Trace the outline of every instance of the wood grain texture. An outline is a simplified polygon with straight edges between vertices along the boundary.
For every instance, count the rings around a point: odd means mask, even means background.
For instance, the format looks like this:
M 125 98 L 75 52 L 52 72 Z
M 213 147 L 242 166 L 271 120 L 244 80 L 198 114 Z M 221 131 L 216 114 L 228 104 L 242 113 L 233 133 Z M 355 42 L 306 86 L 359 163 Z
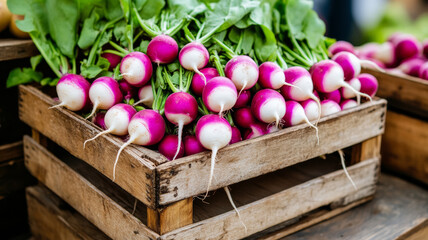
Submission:
M 379 83 L 379 89 L 376 95 L 380 97 L 388 99 L 388 105 L 393 106 L 407 112 L 410 112 L 426 118 L 428 118 L 428 81 L 422 79 L 409 76 L 404 77 L 391 74 L 387 73 L 382 73 L 378 71 L 369 69 L 363 69 L 363 72 L 369 73 L 376 77 Z
M 359 240 L 363 239 L 368 240 L 395 240 L 400 236 L 421 224 L 422 219 L 428 218 L 428 194 L 427 190 L 393 176 L 382 174 L 380 180 L 375 198 L 371 201 L 331 219 L 313 226 L 282 239 L 285 240 L 327 240 L 336 239 Z
M 61 108 L 47 109 L 54 104 L 52 99 L 35 88 L 30 86 L 22 86 L 21 84 L 20 89 L 19 112 L 21 120 L 47 137 L 61 146 L 76 157 L 83 160 L 95 168 L 109 178 L 112 179 L 113 167 L 116 155 L 120 147 L 124 143 L 119 138 L 107 136 L 102 136 L 88 145 L 85 150 L 82 143 L 101 130 L 98 127 L 74 113 Z M 131 147 L 124 150 L 121 155 L 116 170 L 116 177 L 115 182 L 138 199 L 147 205 L 155 207 L 155 163 L 146 159 L 156 159 L 159 154 L 144 148 L 139 148 Z
M 193 223 L 193 197 L 176 202 L 164 208 L 160 209 L 155 209 L 147 208 L 147 221 L 148 227 L 161 235 L 184 226 L 188 225 Z
M 161 236 L 161 239 L 239 239 L 263 230 L 285 221 L 289 220 L 339 199 L 356 191 L 349 185 L 349 181 L 341 169 L 332 173 L 314 179 L 307 182 L 285 190 L 262 199 L 240 207 L 238 209 L 242 218 L 248 229 L 249 230 L 245 231 L 235 212 L 232 210 L 218 216 L 198 222 L 168 233 Z M 379 159 L 374 158 L 357 164 L 348 168 L 349 171 L 357 185 L 361 188 L 372 186 L 376 183 L 375 173 L 379 163 Z
M 352 149 L 352 153 L 351 164 L 353 164 L 375 157 L 380 157 L 380 153 L 382 136 L 380 135 L 362 142 L 353 146 Z
M 23 150 L 22 141 L 17 142 L 0 146 L 0 162 L 11 160 L 17 158 L 22 158 L 23 156 Z
M 87 180 L 73 170 L 67 165 L 58 159 L 31 138 L 25 135 L 24 140 L 24 148 L 26 165 L 29 170 L 36 178 L 83 215 L 91 222 L 99 228 L 102 229 L 105 234 L 114 239 L 156 239 L 158 235 L 146 227 L 142 222 L 97 188 Z
M 33 43 L 32 40 L 10 39 L 0 39 L 0 61 L 10 60 L 30 57 L 35 55 L 39 52 Z
M 382 166 L 397 173 L 416 179 L 428 185 L 428 122 L 392 111 L 387 112 L 386 130 L 383 138 L 382 151 Z
M 419 221 L 421 222 L 414 227 L 398 237 L 396 240 L 426 240 L 428 236 L 428 218 L 419 219 L 421 220 Z
M 102 232 L 82 216 L 71 208 L 66 206 L 66 203 L 44 187 L 37 186 L 27 188 L 26 194 L 28 210 L 28 218 L 32 233 L 34 238 L 40 240 L 92 240 L 106 240 L 111 239 Z
M 289 166 L 315 157 L 320 155 L 327 154 L 358 143 L 383 133 L 386 108 L 386 100 L 378 100 L 364 104 L 358 107 L 323 118 L 318 124 L 320 141 L 320 145 L 316 146 L 315 131 L 306 125 L 300 125 L 282 130 L 278 132 L 228 146 L 220 150 L 217 156 L 214 174 L 215 178 L 209 190 L 216 189 Z M 208 178 L 210 170 L 210 155 L 205 152 L 159 165 L 157 169 L 159 178 L 159 204 L 163 205 L 206 192 Z

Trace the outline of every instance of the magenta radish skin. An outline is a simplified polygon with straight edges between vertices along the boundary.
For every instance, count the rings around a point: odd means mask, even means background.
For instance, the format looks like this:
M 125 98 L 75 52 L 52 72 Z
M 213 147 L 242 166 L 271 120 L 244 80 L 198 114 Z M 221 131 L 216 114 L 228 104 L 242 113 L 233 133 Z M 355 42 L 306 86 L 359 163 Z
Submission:
M 100 77 L 93 82 L 90 87 L 89 92 L 89 98 L 93 104 L 93 108 L 91 114 L 86 118 L 88 118 L 94 115 L 97 109 L 107 110 L 116 104 L 122 101 L 123 97 L 122 93 L 119 86 L 119 83 L 110 77 Z
M 421 58 L 415 57 L 417 58 L 412 58 L 404 60 L 397 68 L 399 69 L 406 74 L 417 77 L 419 76 L 419 71 L 421 67 L 425 62 L 425 60 Z
M 158 64 L 167 64 L 172 62 L 177 58 L 178 52 L 178 45 L 176 41 L 171 37 L 167 35 L 162 34 L 155 37 L 150 41 L 147 47 L 147 54 L 151 61 Z
M 422 53 L 424 57 L 428 59 L 428 39 L 426 40 L 424 40 L 422 44 Z
M 343 87 L 339 89 L 340 91 L 340 96 L 344 99 L 350 99 L 356 97 L 357 95 L 352 91 L 347 88 L 343 88 Z M 347 81 L 350 86 L 357 91 L 360 91 L 361 89 L 361 84 L 358 78 L 352 78 L 351 80 Z M 341 101 L 337 102 L 340 103 L 340 102 Z
M 183 143 L 179 140 L 177 135 L 166 135 L 161 141 L 158 146 L 158 151 L 168 159 L 170 160 L 174 160 L 175 158 L 179 158 L 184 156 L 184 147 Z M 175 156 L 177 148 L 179 149 L 179 153 Z
M 357 102 L 355 100 L 351 99 L 347 99 L 345 100 L 340 103 L 340 108 L 341 106 L 342 111 L 348 109 L 358 106 Z
M 318 105 L 318 103 L 312 99 L 308 99 L 300 103 L 303 108 L 305 112 L 305 114 L 309 121 L 313 121 L 318 119 L 319 117 L 319 113 L 321 112 L 320 105 Z
M 419 74 L 418 76 L 423 79 L 428 80 L 428 62 L 425 63 L 420 67 Z
M 121 62 L 120 69 L 123 79 L 127 81 L 131 85 L 137 87 L 141 87 L 145 85 L 150 79 L 152 75 L 153 71 L 152 64 L 149 57 L 145 54 L 141 52 L 131 52 L 124 57 Z
M 94 120 L 93 120 L 96 125 L 100 127 L 104 130 L 106 130 L 105 121 L 105 114 L 107 113 L 103 112 L 98 112 L 95 116 Z
M 231 127 L 232 129 L 232 136 L 230 141 L 229 144 L 231 144 L 242 141 L 242 138 L 240 130 L 236 127 Z
M 244 132 L 244 137 L 242 137 L 246 140 L 261 136 L 267 134 L 267 125 L 263 123 L 259 122 L 257 122 L 253 124 L 252 123 L 251 127 Z
M 185 136 L 183 141 L 184 143 L 184 147 L 185 155 L 187 156 L 199 153 L 205 151 L 206 149 L 201 145 L 196 137 L 197 136 L 188 135 L 190 136 Z
M 338 103 L 342 102 L 341 101 L 341 93 L 339 89 L 336 90 L 331 92 L 325 93 L 320 93 L 320 100 L 325 100 L 327 99 L 332 100 Z
M 198 70 L 203 68 L 208 64 L 209 60 L 209 55 L 208 51 L 203 44 L 196 42 L 192 42 L 187 44 L 180 50 L 179 55 L 179 61 L 182 67 L 188 70 L 193 71 L 199 75 L 204 79 L 205 79 L 204 82 L 206 82 L 205 76 Z
M 294 101 L 286 101 L 286 105 L 287 111 L 283 118 L 284 125 L 287 127 L 294 126 L 302 123 L 306 123 L 311 127 L 315 129 L 316 131 L 317 144 L 319 144 L 319 141 L 318 128 L 310 122 L 306 115 L 304 108 L 298 102 Z
M 106 58 L 109 62 L 110 63 L 109 70 L 112 70 L 121 62 L 122 58 L 122 57 L 112 53 L 105 53 L 101 54 L 101 57 Z
M 342 68 L 344 73 L 345 80 L 349 80 L 355 77 L 360 74 L 361 70 L 361 66 L 360 61 L 356 56 L 351 53 L 346 52 L 342 52 L 333 56 L 332 60 L 339 64 Z
M 153 87 L 149 84 L 142 87 L 138 90 L 138 96 L 139 100 L 133 104 L 136 105 L 137 105 L 141 103 L 150 108 L 152 108 L 153 103 L 154 99 L 152 88 Z
M 237 100 L 238 94 L 235 86 L 231 80 L 225 77 L 214 77 L 207 83 L 203 90 L 202 97 L 203 102 L 208 109 L 209 110 L 216 113 L 222 114 L 222 112 L 231 109 L 235 104 Z
M 302 101 L 306 100 L 310 98 L 317 98 L 313 93 L 314 88 L 310 73 L 306 69 L 302 67 L 290 67 L 284 71 L 287 83 L 300 87 L 299 88 L 295 88 L 285 85 L 281 88 L 281 92 L 285 99 L 293 100 L 298 101 Z
M 253 114 L 258 120 L 268 124 L 273 123 L 278 127 L 280 121 L 284 116 L 286 112 L 286 106 L 285 101 L 281 94 L 274 90 L 270 89 L 264 89 L 257 92 L 252 99 L 251 108 Z
M 344 41 L 337 41 L 329 47 L 328 52 L 329 52 L 329 56 L 333 56 L 340 52 L 347 52 L 354 53 L 355 55 L 355 50 L 353 45 L 351 43 Z
M 325 100 L 321 101 L 321 115 L 322 117 L 330 115 L 341 111 L 341 108 L 339 104 L 334 101 L 330 100 Z
M 235 124 L 242 128 L 251 128 L 252 125 L 257 121 L 254 117 L 253 115 L 250 107 L 246 107 L 238 109 L 234 112 L 234 120 Z
M 72 111 L 78 111 L 82 110 L 90 104 L 89 97 L 89 90 L 91 85 L 86 79 L 79 75 L 73 74 L 64 74 L 60 79 L 56 87 L 56 90 L 60 104 L 52 107 L 63 106 Z
M 244 90 L 246 91 L 242 91 L 240 95 L 238 97 L 236 102 L 234 106 L 234 108 L 242 108 L 249 105 L 249 103 L 251 99 L 251 92 L 248 90 Z
M 191 88 L 194 94 L 198 96 L 202 96 L 203 89 L 208 81 L 209 81 L 213 78 L 219 76 L 217 69 L 213 68 L 204 68 L 199 71 L 202 73 L 205 78 L 205 79 L 198 74 L 193 75 L 192 81 L 191 84 Z
M 365 73 L 358 75 L 358 80 L 360 81 L 361 87 L 360 91 L 370 96 L 370 97 L 374 97 L 378 89 L 378 84 L 379 86 L 377 79 L 372 75 Z
M 127 82 L 123 80 L 121 80 L 117 83 L 119 83 L 119 87 L 122 93 L 123 97 L 126 101 L 129 101 L 130 99 L 135 97 L 138 89 L 131 85 Z
M 396 65 L 397 59 L 394 46 L 393 44 L 389 42 L 385 42 L 385 43 L 378 45 L 378 46 L 372 57 L 380 61 L 386 65 L 387 67 L 391 67 L 395 65 Z
M 365 58 L 366 59 L 373 59 L 379 47 L 379 44 L 377 43 L 367 43 L 357 48 L 357 56 L 361 59 Z
M 422 47 L 418 41 L 415 37 L 409 34 L 402 34 L 398 36 L 397 36 L 392 42 L 395 48 L 395 50 L 396 58 L 400 61 L 414 57 L 418 55 L 422 52 L 421 51 Z
M 284 84 L 286 84 L 285 80 L 285 76 L 283 71 L 276 63 L 272 62 L 265 62 L 259 66 L 259 79 L 258 81 L 260 85 L 264 88 L 276 89 L 280 89 Z
M 231 59 L 227 63 L 225 67 L 225 73 L 226 77 L 230 79 L 235 85 L 237 89 L 241 91 L 249 89 L 253 87 L 257 83 L 259 76 L 259 70 L 257 64 L 249 56 L 242 55 L 236 56 Z

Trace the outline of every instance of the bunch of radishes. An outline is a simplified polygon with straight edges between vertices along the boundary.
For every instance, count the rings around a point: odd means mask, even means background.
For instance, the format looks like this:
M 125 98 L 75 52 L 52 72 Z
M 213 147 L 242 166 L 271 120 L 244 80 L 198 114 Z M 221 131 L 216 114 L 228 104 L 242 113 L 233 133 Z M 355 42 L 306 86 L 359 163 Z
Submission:
M 387 41 L 381 44 L 375 43 L 370 43 L 357 47 L 352 46 L 349 42 L 339 41 L 329 47 L 329 53 L 332 55 L 342 51 L 349 52 L 354 54 L 363 60 L 370 60 L 376 63 L 381 68 L 388 72 L 400 75 L 406 74 L 412 76 L 428 80 L 428 39 L 420 43 L 417 38 L 409 34 L 399 33 L 395 33 L 390 36 Z

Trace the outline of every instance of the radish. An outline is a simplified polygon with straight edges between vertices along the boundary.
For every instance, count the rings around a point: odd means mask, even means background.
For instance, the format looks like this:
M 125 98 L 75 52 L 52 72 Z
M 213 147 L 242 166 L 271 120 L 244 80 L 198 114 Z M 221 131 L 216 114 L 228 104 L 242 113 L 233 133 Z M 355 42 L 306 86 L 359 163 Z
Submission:
M 252 58 L 244 55 L 238 55 L 240 56 L 235 56 L 230 60 L 227 63 L 224 70 L 227 77 L 235 84 L 236 88 L 240 90 L 240 94 L 244 90 L 250 89 L 256 84 L 259 77 L 259 70 L 257 65 Z
M 234 106 L 234 108 L 241 108 L 247 106 L 251 99 L 251 92 L 248 90 L 244 90 L 246 91 L 242 91 L 240 95 L 238 97 L 236 102 Z
M 347 52 L 341 52 L 333 56 L 332 60 L 339 64 L 342 68 L 344 73 L 345 80 L 347 81 L 359 75 L 361 71 L 361 66 L 368 66 L 376 69 L 379 71 L 384 72 L 384 70 L 379 67 L 379 66 L 372 62 L 371 61 L 358 59 L 358 57 L 351 53 Z
M 378 84 L 379 86 L 377 79 L 372 75 L 365 73 L 358 75 L 358 80 L 360 81 L 361 87 L 360 91 L 372 97 L 375 95 L 378 89 Z
M 165 104 L 165 116 L 168 120 L 170 122 L 178 126 L 178 142 L 175 155 L 172 159 L 173 160 L 178 156 L 181 150 L 178 146 L 182 145 L 181 141 L 182 137 L 183 126 L 188 124 L 195 120 L 197 116 L 198 112 L 198 105 L 196 100 L 193 96 L 188 93 L 184 92 L 176 92 L 167 97 Z
M 267 127 L 268 128 L 266 124 L 257 121 L 251 125 L 251 127 L 244 132 L 244 139 L 250 139 L 264 135 L 268 133 L 267 131 Z
M 147 54 L 151 60 L 153 62 L 159 64 L 165 64 L 173 62 L 176 58 L 178 53 L 178 45 L 176 41 L 171 37 L 167 35 L 163 34 L 160 35 L 156 36 L 155 36 L 149 43 L 147 47 Z
M 185 136 L 183 141 L 184 143 L 184 147 L 185 155 L 187 156 L 202 152 L 206 150 L 200 143 L 196 137 L 197 136 L 188 135 L 190 136 Z
M 158 151 L 163 155 L 170 160 L 173 160 L 178 157 L 179 158 L 184 156 L 184 146 L 180 139 L 177 135 L 166 135 L 161 141 L 158 146 Z
M 367 43 L 357 48 L 357 56 L 360 58 L 364 58 L 373 59 L 374 57 L 375 56 L 380 44 L 376 43 Z
M 424 40 L 422 44 L 422 52 L 424 57 L 427 58 L 428 58 L 428 39 L 426 40 Z
M 121 80 L 117 83 L 119 83 L 119 87 L 122 93 L 124 101 L 125 100 L 128 104 L 130 100 L 131 99 L 136 95 L 137 89 L 133 86 L 131 85 L 127 82 L 123 80 Z
M 121 56 L 111 53 L 103 53 L 102 52 L 101 57 L 106 58 L 109 62 L 110 63 L 109 70 L 112 70 L 121 62 L 122 58 Z
M 418 76 L 423 79 L 428 80 L 428 62 L 425 63 L 420 67 L 419 74 Z
M 329 52 L 329 56 L 333 56 L 340 52 L 349 52 L 354 54 L 355 52 L 354 46 L 350 43 L 345 41 L 337 41 L 329 47 L 328 52 Z
M 275 122 L 275 126 L 278 127 L 281 119 L 283 118 L 286 112 L 286 106 L 285 101 L 281 94 L 274 90 L 270 89 L 264 89 L 257 92 L 254 96 L 252 100 L 251 107 L 252 112 L 257 119 L 265 123 L 269 124 Z
M 240 131 L 237 127 L 232 126 L 231 129 L 232 127 L 232 136 L 230 141 L 229 144 L 231 144 L 242 141 L 242 137 Z
M 283 86 L 286 85 L 292 87 L 294 87 L 294 85 L 287 83 L 285 77 L 284 71 L 282 70 L 280 66 L 273 62 L 265 62 L 259 66 L 259 79 L 258 81 L 263 88 L 279 89 Z
M 396 54 L 395 53 L 395 49 L 393 44 L 389 42 L 385 42 L 385 43 L 378 45 L 378 46 L 372 57 L 382 62 L 388 67 L 394 66 L 396 64 L 397 60 Z
M 407 60 L 402 61 L 400 65 L 397 68 L 399 69 L 406 74 L 417 77 L 419 76 L 419 71 L 421 67 L 425 62 L 425 60 L 419 57 L 414 57 L 416 58 L 405 59 Z
M 120 67 L 120 72 L 125 80 L 131 85 L 137 87 L 141 87 L 145 85 L 150 79 L 152 75 L 153 69 L 152 64 L 149 57 L 145 54 L 141 52 L 131 52 L 124 57 L 121 62 Z
M 207 196 L 212 180 L 214 172 L 215 163 L 216 155 L 218 150 L 228 145 L 231 140 L 232 136 L 232 129 L 228 121 L 221 117 L 213 114 L 209 114 L 204 116 L 200 118 L 196 125 L 195 133 L 198 140 L 203 147 L 212 151 L 211 160 L 211 166 L 209 179 L 208 183 L 207 190 L 205 197 Z M 212 82 L 213 80 L 209 81 Z
M 305 114 L 307 117 L 309 121 L 311 121 L 318 120 L 320 116 L 321 110 L 320 106 L 316 101 L 312 99 L 309 99 L 302 102 L 300 102 L 301 106 L 304 108 Z
M 340 108 L 341 106 L 342 112 L 344 110 L 358 106 L 358 104 L 355 100 L 351 99 L 347 99 L 345 100 L 340 103 Z
M 253 115 L 250 107 L 243 107 L 245 108 L 241 108 L 235 111 L 234 116 L 234 121 L 239 127 L 244 128 L 251 128 L 252 125 L 257 122 Z
M 283 118 L 284 122 L 284 125 L 288 127 L 291 126 L 297 125 L 302 123 L 305 122 L 311 127 L 315 129 L 316 133 L 317 141 L 317 145 L 319 145 L 319 141 L 318 128 L 311 123 L 307 117 L 304 109 L 298 102 L 294 101 L 290 100 L 292 101 L 286 101 L 286 109 L 287 109 L 286 113 Z
M 320 100 L 325 100 L 327 99 L 332 100 L 338 103 L 342 102 L 341 101 L 341 93 L 339 89 L 336 90 L 331 92 L 326 93 L 322 93 L 318 94 L 320 95 Z M 342 89 L 341 87 L 340 89 Z
M 107 128 L 105 124 L 105 114 L 107 113 L 103 112 L 98 112 L 95 116 L 94 120 L 94 124 L 95 124 L 100 127 L 104 130 L 108 129 Z
M 354 91 L 349 90 L 349 88 L 340 88 L 340 97 L 341 95 L 343 99 L 350 99 L 356 97 L 356 95 Z M 359 91 L 361 90 L 361 83 L 358 78 L 352 78 L 351 80 L 347 81 L 348 83 L 354 90 Z M 340 103 L 340 100 L 339 102 L 335 101 L 338 103 Z
M 97 109 L 101 109 L 106 110 L 110 108 L 121 101 L 122 101 L 123 96 L 120 90 L 119 83 L 110 77 L 100 77 L 93 82 L 90 87 L 89 92 L 89 97 L 93 105 L 92 112 L 85 118 L 87 119 L 94 115 Z
M 56 90 L 60 103 L 49 108 L 54 108 L 58 107 L 63 106 L 72 111 L 78 111 L 84 109 L 89 103 L 89 90 L 91 85 L 86 79 L 79 75 L 73 74 L 64 74 L 57 83 Z
M 179 61 L 182 67 L 188 70 L 193 71 L 199 75 L 203 80 L 205 84 L 207 82 L 206 78 L 203 73 L 198 70 L 203 68 L 208 64 L 209 60 L 209 55 L 208 51 L 202 43 L 194 41 L 185 45 L 180 51 L 179 56 Z
M 106 130 L 99 133 L 95 136 L 93 138 L 89 139 L 84 142 L 83 147 L 85 148 L 86 143 L 94 140 L 100 136 L 109 133 L 119 136 L 124 136 L 128 134 L 128 126 L 131 119 L 137 111 L 130 105 L 126 104 L 119 103 L 110 108 L 106 113 L 104 119 Z
M 399 61 L 411 58 L 418 55 L 420 52 L 421 54 L 422 47 L 421 45 L 415 37 L 409 34 L 400 34 L 392 40 L 392 42 L 393 46 L 394 44 L 396 57 Z
M 138 95 L 139 99 L 138 101 L 134 103 L 134 106 L 139 104 L 141 103 L 150 108 L 152 108 L 153 103 L 154 99 L 153 90 L 151 84 L 149 84 L 142 87 L 138 90 Z
M 343 70 L 340 65 L 335 62 L 331 60 L 324 60 L 314 64 L 311 68 L 311 74 L 315 87 L 318 92 L 331 92 L 340 88 L 340 87 L 344 87 L 349 89 L 354 92 L 357 96 L 357 102 L 360 103 L 360 96 L 364 96 L 369 98 L 371 100 L 370 96 L 364 93 L 359 92 L 352 88 L 348 83 L 344 81 L 344 74 Z
M 204 105 L 211 111 L 217 113 L 221 116 L 223 112 L 232 108 L 235 104 L 237 100 L 237 91 L 235 86 L 231 80 L 225 77 L 214 77 L 207 83 L 203 90 L 202 97 Z
M 339 104 L 332 100 L 323 100 L 321 103 L 321 111 L 322 117 L 336 113 L 341 111 L 342 110 Z
M 157 112 L 149 109 L 145 109 L 136 113 L 132 118 L 128 126 L 128 132 L 130 137 L 128 141 L 121 146 L 117 154 L 115 162 L 113 168 L 113 182 L 115 179 L 115 172 L 116 166 L 118 162 L 120 154 L 124 148 L 133 143 L 138 145 L 147 146 L 155 144 L 159 142 L 163 137 L 165 133 L 165 123 L 161 115 Z
M 193 75 L 193 76 L 191 84 L 191 88 L 194 94 L 198 96 L 202 96 L 203 89 L 208 81 L 209 81 L 213 78 L 219 76 L 219 74 L 216 68 L 204 68 L 199 71 L 203 74 L 203 76 L 206 78 L 200 77 L 202 76 L 197 74 Z

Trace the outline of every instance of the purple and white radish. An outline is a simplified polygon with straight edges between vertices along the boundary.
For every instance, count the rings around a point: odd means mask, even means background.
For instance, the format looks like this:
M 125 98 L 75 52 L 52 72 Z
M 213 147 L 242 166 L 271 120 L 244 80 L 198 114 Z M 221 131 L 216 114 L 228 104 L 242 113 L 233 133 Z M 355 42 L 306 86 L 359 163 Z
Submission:
M 137 111 L 131 106 L 127 104 L 119 103 L 110 108 L 106 113 L 104 119 L 106 130 L 99 133 L 92 138 L 85 141 L 83 145 L 85 149 L 86 143 L 94 140 L 100 136 L 109 133 L 119 136 L 124 136 L 128 134 L 128 126 L 130 122 L 132 117 L 134 116 Z
M 341 111 L 342 110 L 339 104 L 334 101 L 330 100 L 323 100 L 321 103 L 321 113 L 322 117 L 330 115 Z
M 212 151 L 211 158 L 211 166 L 209 179 L 207 187 L 207 191 L 205 196 L 207 196 L 212 180 L 214 174 L 214 170 L 216 157 L 218 150 L 228 145 L 232 138 L 232 129 L 228 121 L 221 117 L 213 114 L 209 114 L 204 116 L 200 118 L 196 125 L 195 132 L 198 140 L 204 148 L 208 149 Z
M 325 93 L 321 93 L 319 94 L 320 98 L 320 100 L 325 100 L 327 99 L 332 100 L 338 103 L 342 102 L 341 101 L 341 94 L 340 89 L 338 89 L 336 90 L 331 92 Z
M 386 42 L 382 44 L 379 44 L 374 53 L 372 57 L 384 63 L 387 67 L 391 67 L 395 65 L 397 61 L 397 57 L 396 57 L 394 45 L 390 42 Z
M 374 97 L 378 89 L 378 85 L 379 85 L 377 80 L 373 75 L 365 73 L 358 75 L 358 80 L 360 81 L 361 87 L 360 91 L 370 96 L 370 97 Z
M 335 55 L 340 52 L 349 52 L 355 54 L 355 50 L 353 45 L 351 43 L 344 41 L 338 41 L 334 43 L 329 47 L 328 52 L 330 57 Z
M 281 120 L 284 116 L 286 112 L 286 106 L 285 101 L 282 95 L 276 91 L 271 89 L 264 89 L 257 92 L 252 99 L 251 108 L 253 115 L 259 120 L 267 124 L 274 123 L 277 128 Z
M 85 118 L 87 119 L 95 114 L 96 110 L 100 109 L 107 110 L 118 103 L 122 101 L 123 97 L 121 90 L 117 81 L 110 77 L 100 77 L 94 81 L 91 85 L 89 89 L 89 98 L 93 105 L 92 112 Z
M 428 58 L 428 39 L 427 39 L 423 41 L 422 44 L 422 53 L 425 58 Z
M 278 89 L 285 85 L 292 87 L 294 87 L 294 85 L 287 83 L 286 80 L 284 72 L 279 65 L 273 62 L 265 62 L 260 65 L 259 70 L 259 79 L 258 81 L 260 85 L 264 88 L 268 88 L 277 90 Z
M 354 91 L 349 90 L 349 88 L 340 88 L 340 94 L 343 99 L 349 99 L 353 98 L 357 96 Z M 359 91 L 361 90 L 361 83 L 358 78 L 353 78 L 347 82 L 354 90 Z M 339 102 L 335 101 L 338 103 L 340 103 L 340 100 Z
M 372 43 L 367 43 L 361 46 L 357 47 L 357 56 L 360 58 L 367 59 L 365 58 L 372 59 L 373 59 L 379 47 L 379 45 L 380 44 L 371 42 Z
M 414 57 L 420 54 L 421 53 L 422 47 L 418 40 L 412 35 L 408 34 L 399 34 L 397 37 L 392 40 L 392 42 L 395 48 L 395 52 L 397 60 L 400 61 Z
M 187 44 L 180 50 L 179 57 L 179 61 L 182 67 L 188 70 L 193 71 L 199 75 L 201 76 L 205 83 L 207 82 L 205 76 L 199 70 L 203 68 L 208 64 L 209 60 L 209 55 L 208 51 L 202 43 L 196 42 L 192 42 Z
M 108 129 L 107 128 L 105 124 L 105 117 L 106 113 L 104 112 L 98 112 L 95 116 L 95 118 L 93 120 L 94 124 L 95 124 L 100 127 L 104 130 Z
M 127 81 L 121 80 L 117 83 L 119 83 L 119 87 L 122 93 L 123 97 L 124 100 L 128 103 L 130 99 L 134 98 L 137 92 L 137 90 L 134 86 L 130 85 Z
M 342 68 L 344 73 L 345 81 L 347 81 L 359 75 L 361 71 L 361 66 L 366 66 L 377 69 L 378 70 L 382 72 L 385 71 L 382 69 L 376 64 L 368 60 L 363 60 L 358 58 L 358 57 L 351 53 L 347 52 L 341 52 L 333 56 L 332 60 L 339 64 Z
M 425 63 L 420 67 L 419 74 L 418 76 L 423 79 L 428 80 L 428 62 Z
M 179 158 L 184 156 L 184 146 L 183 144 L 177 135 L 166 135 L 161 141 L 158 146 L 158 151 L 168 159 L 170 160 L 174 160 L 175 158 Z
M 268 133 L 267 130 L 268 126 L 265 124 L 257 121 L 251 125 L 251 127 L 244 132 L 244 139 L 246 140 L 250 139 L 264 135 Z
M 321 111 L 320 106 L 317 102 L 312 99 L 309 99 L 302 102 L 300 102 L 301 106 L 304 108 L 305 114 L 310 122 L 318 119 Z
M 250 89 L 257 83 L 259 76 L 259 70 L 257 65 L 251 57 L 243 55 L 239 55 L 234 57 L 228 61 L 225 67 L 225 75 L 233 82 L 240 93 L 244 90 Z
M 152 108 L 153 103 L 154 99 L 153 90 L 151 84 L 149 84 L 142 87 L 138 90 L 138 96 L 139 100 L 138 101 L 134 103 L 134 106 L 139 104 L 141 103 L 150 108 Z
M 148 109 L 146 109 L 136 113 L 132 118 L 128 126 L 128 132 L 130 137 L 128 141 L 121 146 L 117 154 L 115 162 L 113 168 L 113 182 L 115 179 L 115 172 L 116 166 L 118 162 L 120 154 L 124 148 L 133 143 L 138 145 L 147 146 L 155 144 L 162 140 L 165 133 L 165 124 L 164 120 L 160 114 L 156 111 Z
M 198 112 L 198 105 L 196 100 L 191 94 L 184 92 L 176 92 L 167 97 L 165 104 L 165 116 L 168 120 L 170 122 L 178 126 L 178 145 L 176 146 L 181 146 L 183 126 L 188 124 L 195 120 L 197 116 Z M 173 160 L 177 157 L 181 149 L 177 147 L 175 156 L 171 159 Z
M 305 122 L 311 127 L 315 129 L 316 133 L 317 140 L 317 144 L 319 144 L 319 141 L 318 128 L 310 122 L 305 113 L 304 109 L 298 102 L 290 100 L 291 101 L 286 101 L 286 109 L 287 109 L 286 113 L 283 118 L 284 122 L 284 125 L 287 127 L 297 125 Z
M 101 54 L 101 57 L 106 58 L 109 62 L 110 63 L 109 70 L 112 70 L 121 62 L 122 58 L 121 56 L 111 53 L 105 53 Z
M 231 127 L 232 129 L 232 136 L 230 141 L 229 144 L 231 144 L 242 141 L 242 138 L 241 133 L 239 129 L 236 127 L 235 126 Z
M 123 77 L 123 79 L 133 86 L 137 87 L 141 87 L 145 85 L 150 79 L 152 75 L 153 71 L 152 64 L 149 57 L 145 54 L 141 52 L 131 52 L 124 57 L 121 62 L 120 68 L 120 72 Z
M 184 147 L 185 155 L 187 156 L 195 154 L 202 152 L 206 150 L 200 143 L 196 137 L 197 136 L 189 135 L 187 136 L 185 136 L 183 141 L 184 143 Z
M 223 112 L 232 108 L 235 104 L 238 96 L 237 91 L 235 86 L 231 80 L 225 77 L 214 77 L 207 83 L 203 90 L 202 97 L 203 102 L 208 109 L 209 110 L 217 113 L 221 116 Z
M 250 107 L 242 107 L 244 108 L 237 109 L 234 113 L 234 120 L 235 124 L 242 128 L 247 128 L 247 129 L 251 128 L 252 125 L 257 122 L 253 115 Z
M 238 97 L 236 102 L 234 106 L 234 108 L 241 108 L 247 106 L 248 106 L 249 103 L 251 99 L 251 94 L 250 90 L 244 90 L 246 91 L 242 91 L 241 93 Z
M 209 81 L 213 78 L 219 76 L 217 69 L 213 68 L 204 68 L 200 70 L 200 71 L 204 77 L 198 74 L 193 75 L 192 81 L 191 84 L 191 88 L 193 93 L 198 96 L 202 96 L 203 89 L 208 81 Z
M 149 42 L 149 43 L 147 47 L 147 54 L 151 61 L 158 64 L 167 64 L 172 62 L 177 58 L 178 52 L 178 45 L 176 41 L 171 37 L 167 35 L 163 34 L 156 36 Z
M 399 69 L 406 74 L 417 77 L 419 76 L 419 71 L 421 67 L 425 62 L 426 61 L 425 59 L 418 57 L 414 57 L 416 58 L 405 59 L 407 60 L 402 61 L 400 65 L 397 68 Z
M 64 74 L 60 79 L 57 84 L 56 89 L 57 94 L 60 101 L 60 103 L 49 108 L 53 108 L 63 106 L 72 111 L 78 111 L 83 109 L 90 104 L 89 99 L 89 90 L 91 85 L 86 79 L 79 75 L 73 74 Z
M 347 99 L 345 100 L 340 103 L 340 108 L 341 106 L 342 112 L 344 110 L 358 106 L 358 104 L 355 100 L 351 99 Z

